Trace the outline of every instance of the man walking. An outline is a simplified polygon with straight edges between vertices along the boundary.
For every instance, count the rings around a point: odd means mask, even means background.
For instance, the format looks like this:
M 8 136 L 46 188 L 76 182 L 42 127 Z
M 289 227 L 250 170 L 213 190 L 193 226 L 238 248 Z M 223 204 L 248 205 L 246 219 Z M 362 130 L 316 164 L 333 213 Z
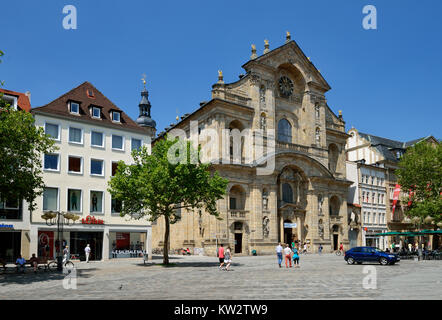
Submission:
M 222 268 L 224 264 L 224 251 L 223 244 L 220 244 L 220 248 L 218 250 L 218 255 L 220 264 L 219 269 L 222 270 L 224 269 Z
M 85 250 L 86 261 L 87 263 L 89 262 L 90 250 L 91 252 L 90 246 L 88 243 L 87 245 L 84 250 Z
M 278 243 L 278 246 L 276 246 L 276 251 L 278 262 L 279 267 L 281 268 L 282 261 L 282 257 L 283 247 L 282 248 L 281 243 Z
M 288 266 L 287 262 L 289 262 L 290 266 L 290 268 L 292 267 L 291 256 L 292 251 L 289 246 L 290 245 L 286 244 L 286 248 L 283 251 L 285 256 L 285 260 L 286 268 L 288 268 Z

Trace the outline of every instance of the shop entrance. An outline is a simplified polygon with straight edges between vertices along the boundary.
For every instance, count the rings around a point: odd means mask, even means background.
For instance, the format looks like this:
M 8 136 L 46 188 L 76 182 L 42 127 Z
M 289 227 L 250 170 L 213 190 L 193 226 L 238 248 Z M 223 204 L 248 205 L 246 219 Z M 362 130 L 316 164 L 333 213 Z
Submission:
M 6 232 L 0 231 L 0 259 L 4 259 L 7 263 L 15 263 L 17 256 L 21 254 L 20 249 L 21 251 L 21 231 L 16 231 Z
M 85 260 L 85 254 L 84 250 L 87 244 L 89 244 L 91 249 L 90 256 L 89 260 L 102 260 L 103 236 L 103 232 L 70 232 L 70 253 L 80 256 L 80 260 Z

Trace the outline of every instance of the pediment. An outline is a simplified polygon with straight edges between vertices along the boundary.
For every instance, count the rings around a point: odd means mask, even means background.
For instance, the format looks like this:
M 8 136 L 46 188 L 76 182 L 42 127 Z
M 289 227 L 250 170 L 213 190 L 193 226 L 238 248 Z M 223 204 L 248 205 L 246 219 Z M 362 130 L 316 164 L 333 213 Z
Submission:
M 281 66 L 288 65 L 293 66 L 302 74 L 305 81 L 309 86 L 313 86 L 322 89 L 324 92 L 330 90 L 331 88 L 319 71 L 309 59 L 305 55 L 296 43 L 296 42 L 292 40 L 284 45 L 272 50 L 267 53 L 247 62 L 243 67 L 247 72 L 251 72 L 256 68 L 262 68 L 275 71 Z

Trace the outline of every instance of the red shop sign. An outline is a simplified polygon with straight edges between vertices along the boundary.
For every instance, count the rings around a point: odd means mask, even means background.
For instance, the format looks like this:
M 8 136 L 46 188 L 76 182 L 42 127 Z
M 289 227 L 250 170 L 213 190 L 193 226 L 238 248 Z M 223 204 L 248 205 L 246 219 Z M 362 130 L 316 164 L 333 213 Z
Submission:
M 93 216 L 89 216 L 91 215 L 87 216 L 84 220 L 84 217 L 82 220 L 82 224 L 104 224 L 104 221 L 102 219 L 98 219 Z

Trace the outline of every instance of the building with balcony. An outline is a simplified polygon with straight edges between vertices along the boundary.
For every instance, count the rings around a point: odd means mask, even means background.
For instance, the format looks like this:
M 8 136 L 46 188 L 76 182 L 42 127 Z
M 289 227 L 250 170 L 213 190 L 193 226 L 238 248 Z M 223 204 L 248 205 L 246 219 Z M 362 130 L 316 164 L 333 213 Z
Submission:
M 242 66 L 246 73 L 233 82 L 225 84 L 222 72 L 218 73 L 218 82 L 212 86 L 212 100 L 203 102 L 192 114 L 186 114 L 176 123 L 169 126 L 157 139 L 163 139 L 166 133 L 170 136 L 181 130 L 186 137 L 202 147 L 203 154 L 213 164 L 212 168 L 229 180 L 226 197 L 218 202 L 221 221 L 202 211 L 183 213 L 180 221 L 171 226 L 170 248 L 175 249 L 189 246 L 195 248 L 195 252 L 215 253 L 216 244 L 230 245 L 236 254 L 249 254 L 253 250 L 262 253 L 274 253 L 274 247 L 279 242 L 299 241 L 308 243 L 312 251 L 317 251 L 321 243 L 325 251 L 336 250 L 341 242 L 348 246 L 347 193 L 350 182 L 346 178 L 345 154 L 346 132 L 342 114 L 336 115 L 326 102 L 325 93 L 331 88 L 320 72 L 288 34 L 286 43 L 271 51 L 266 41 L 264 53 L 258 56 L 253 45 L 251 59 Z M 159 221 L 153 227 L 153 246 L 161 248 L 164 234 L 164 223 Z M 271 168 L 264 173 L 266 167 Z

